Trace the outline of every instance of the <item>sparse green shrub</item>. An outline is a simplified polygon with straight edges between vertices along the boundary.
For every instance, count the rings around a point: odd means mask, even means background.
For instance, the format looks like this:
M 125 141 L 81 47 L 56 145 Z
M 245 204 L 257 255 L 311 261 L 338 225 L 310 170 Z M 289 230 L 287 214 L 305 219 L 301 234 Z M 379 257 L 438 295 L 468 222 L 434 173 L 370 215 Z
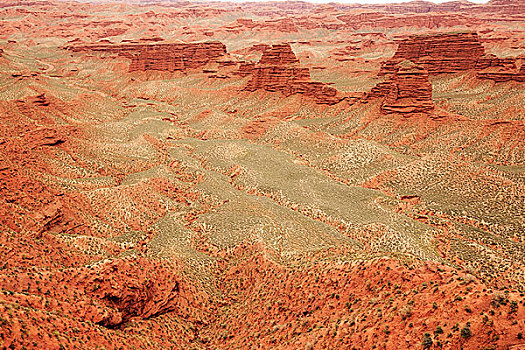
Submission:
M 432 346 L 433 342 L 431 337 L 429 333 L 425 333 L 423 336 L 423 338 L 422 345 L 424 349 L 428 349 Z
M 465 339 L 470 338 L 472 335 L 470 328 L 470 323 L 467 322 L 466 326 L 465 327 L 461 329 L 461 337 Z
M 491 300 L 491 305 L 494 307 L 498 307 L 501 305 L 506 305 L 508 302 L 508 298 L 505 294 L 501 293 L 497 293 L 499 294 L 494 295 L 492 301 Z

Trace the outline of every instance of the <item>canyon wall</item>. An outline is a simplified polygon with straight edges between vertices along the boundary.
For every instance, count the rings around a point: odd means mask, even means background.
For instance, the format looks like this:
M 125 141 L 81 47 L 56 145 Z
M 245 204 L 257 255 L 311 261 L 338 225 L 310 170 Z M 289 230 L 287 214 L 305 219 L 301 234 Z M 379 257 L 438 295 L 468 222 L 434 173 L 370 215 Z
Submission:
M 486 54 L 478 34 L 474 32 L 460 32 L 458 33 L 444 33 L 425 35 L 413 35 L 401 41 L 394 56 L 382 65 L 379 75 L 394 74 L 397 70 L 397 65 L 404 60 L 409 60 L 424 68 L 431 75 L 469 71 L 476 71 L 478 78 L 489 79 L 499 82 L 512 80 L 523 81 L 523 74 L 519 68 L 521 59 L 513 57 L 500 58 L 491 54 Z
M 226 54 L 226 47 L 222 42 L 214 41 L 215 42 L 192 43 L 153 43 L 143 44 L 139 43 L 119 44 L 96 44 L 68 46 L 67 49 L 76 52 L 83 52 L 87 51 L 113 53 L 131 59 L 131 63 L 129 67 L 129 72 L 138 71 L 145 71 L 152 70 L 173 72 L 199 68 L 216 59 Z
M 427 113 L 433 111 L 435 106 L 432 100 L 432 86 L 428 78 L 428 72 L 422 67 L 417 65 L 410 61 L 404 61 L 395 66 L 396 71 L 385 81 L 376 85 L 367 96 L 365 100 L 371 100 L 379 98 L 384 98 L 381 108 L 382 113 L 404 113 L 408 114 L 413 113 Z

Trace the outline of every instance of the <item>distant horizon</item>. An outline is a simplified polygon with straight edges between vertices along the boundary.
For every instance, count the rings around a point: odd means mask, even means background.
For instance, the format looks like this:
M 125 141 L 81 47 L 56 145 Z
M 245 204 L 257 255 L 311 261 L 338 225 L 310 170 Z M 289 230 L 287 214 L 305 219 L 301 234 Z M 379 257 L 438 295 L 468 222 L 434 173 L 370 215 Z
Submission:
M 361 4 L 365 5 L 372 4 L 386 4 L 405 3 L 409 2 L 420 1 L 436 3 L 440 3 L 462 1 L 467 1 L 472 3 L 481 4 L 488 3 L 490 0 L 356 0 L 341 0 L 337 1 L 331 0 L 197 0 L 200 1 L 209 1 L 236 2 L 240 3 L 249 2 L 288 2 L 301 1 L 313 3 L 318 4 L 335 3 L 351 5 L 354 4 Z
M 191 2 L 222 2 L 239 3 L 262 2 L 306 2 L 316 4 L 325 4 L 332 3 L 336 4 L 355 5 L 362 4 L 360 5 L 389 4 L 416 2 L 418 1 L 423 2 L 429 2 L 439 4 L 449 2 L 459 2 L 463 1 L 478 4 L 486 4 L 491 0 L 335 0 L 337 1 L 331 0 L 188 0 Z M 150 3 L 156 0 L 78 0 L 76 1 L 89 3 L 112 2 Z M 157 0 L 160 1 L 179 1 L 177 0 Z M 60 0 L 64 2 L 69 0 Z

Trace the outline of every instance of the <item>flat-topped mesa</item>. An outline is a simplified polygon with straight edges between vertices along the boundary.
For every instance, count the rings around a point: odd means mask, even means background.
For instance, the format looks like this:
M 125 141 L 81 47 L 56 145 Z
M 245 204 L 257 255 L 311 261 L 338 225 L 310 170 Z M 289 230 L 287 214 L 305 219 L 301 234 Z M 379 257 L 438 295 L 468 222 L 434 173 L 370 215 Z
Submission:
M 391 75 L 387 81 L 377 84 L 370 92 L 365 99 L 368 100 L 379 98 L 384 98 L 383 102 L 381 106 L 381 111 L 386 114 L 393 113 L 411 114 L 414 113 L 429 113 L 433 111 L 435 106 L 432 100 L 432 86 L 429 80 L 428 72 L 422 67 L 417 65 L 410 61 L 404 61 L 395 66 L 396 72 Z
M 340 102 L 342 98 L 336 89 L 324 83 L 312 81 L 310 75 L 309 69 L 305 67 L 300 67 L 299 61 L 292 50 L 289 44 L 277 44 L 265 51 L 258 64 L 254 64 L 246 63 L 240 66 L 238 75 L 245 76 L 252 75 L 244 90 L 251 91 L 255 91 L 260 89 L 272 92 L 280 92 L 287 96 L 295 94 L 301 94 L 312 97 L 318 104 L 334 104 Z
M 117 44 L 96 44 L 76 46 L 70 46 L 66 48 L 74 52 L 89 51 L 115 53 L 121 56 L 131 59 L 131 63 L 129 67 L 129 72 L 138 71 L 148 71 L 152 70 L 173 72 L 199 68 L 227 54 L 225 44 L 217 41 L 213 42 L 193 43 L 149 43 L 145 44 L 141 43 Z
M 477 77 L 481 79 L 489 79 L 499 82 L 512 80 L 520 82 L 524 81 L 520 63 L 522 59 L 513 57 L 499 58 L 491 54 L 486 54 L 476 32 L 465 32 L 463 33 L 446 33 L 427 35 L 414 35 L 400 42 L 394 56 L 383 64 L 378 75 L 393 74 L 397 69 L 397 64 L 405 60 L 409 60 L 426 69 L 430 75 L 446 73 L 455 73 L 465 71 L 472 71 L 477 72 Z
M 397 50 L 394 56 L 389 60 L 383 64 L 380 75 L 396 72 L 395 66 L 400 62 L 405 60 L 409 60 L 426 69 L 430 75 L 445 73 L 453 73 L 475 69 L 478 61 L 484 56 L 485 52 L 484 48 L 481 44 L 478 34 L 474 32 L 466 32 L 462 33 L 444 33 L 428 35 L 414 35 L 400 42 Z

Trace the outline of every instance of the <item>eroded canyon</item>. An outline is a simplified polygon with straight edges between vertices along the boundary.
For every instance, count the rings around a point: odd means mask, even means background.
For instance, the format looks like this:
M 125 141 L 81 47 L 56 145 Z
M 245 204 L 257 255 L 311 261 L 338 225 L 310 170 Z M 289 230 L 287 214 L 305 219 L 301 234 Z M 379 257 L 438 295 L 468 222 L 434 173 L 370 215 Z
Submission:
M 7 0 L 0 7 L 0 348 L 30 349 L 525 349 L 525 13 L 522 0 L 492 0 L 485 4 L 455 1 L 438 4 L 421 1 L 383 5 L 315 4 L 297 1 L 281 2 L 96 1 L 90 2 Z

